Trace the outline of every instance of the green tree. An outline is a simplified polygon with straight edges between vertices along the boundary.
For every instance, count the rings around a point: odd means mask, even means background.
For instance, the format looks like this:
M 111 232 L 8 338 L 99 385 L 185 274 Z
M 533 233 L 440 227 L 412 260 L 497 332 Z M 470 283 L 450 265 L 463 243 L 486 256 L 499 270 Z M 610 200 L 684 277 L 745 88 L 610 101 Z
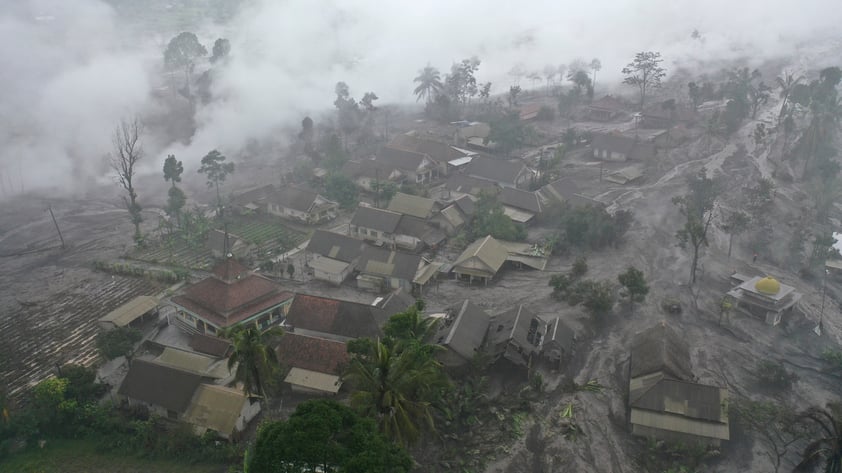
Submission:
M 707 234 L 714 215 L 716 200 L 719 194 L 719 187 L 713 179 L 707 177 L 707 171 L 703 166 L 696 175 L 687 178 L 689 193 L 683 196 L 674 197 L 672 201 L 679 209 L 685 220 L 682 228 L 677 231 L 676 237 L 681 248 L 691 247 L 692 257 L 690 268 L 690 284 L 694 284 L 696 280 L 696 274 L 700 253 L 702 246 L 708 246 Z
M 135 228 L 134 239 L 137 245 L 142 244 L 143 237 L 140 230 L 140 225 L 143 221 L 142 214 L 142 208 L 137 201 L 137 193 L 134 184 L 137 163 L 143 158 L 143 151 L 141 143 L 141 138 L 144 126 L 137 116 L 130 121 L 123 120 L 113 133 L 112 140 L 114 151 L 110 156 L 109 162 L 116 175 L 118 183 L 126 191 L 128 198 L 124 197 L 123 200 L 129 213 L 130 218 Z
M 481 62 L 477 57 L 472 57 L 453 64 L 451 67 L 451 72 L 444 78 L 444 92 L 450 97 L 453 102 L 463 104 L 467 103 L 469 99 L 477 95 L 478 89 L 475 75 Z
M 171 182 L 171 187 L 168 192 L 168 199 L 165 211 L 171 217 L 175 217 L 179 226 L 181 225 L 180 218 L 181 211 L 186 203 L 186 195 L 175 184 L 181 182 L 181 176 L 183 172 L 183 163 L 170 153 L 165 161 L 163 167 L 164 180 Z
M 108 390 L 107 386 L 97 381 L 97 374 L 95 369 L 75 364 L 64 364 L 60 370 L 60 377 L 69 381 L 66 387 L 65 398 L 74 400 L 81 405 L 98 401 Z
M 640 109 L 644 108 L 647 92 L 653 88 L 659 88 L 662 80 L 666 75 L 666 70 L 660 65 L 663 61 L 659 52 L 646 51 L 637 53 L 632 62 L 622 69 L 622 73 L 626 76 L 623 81 L 624 84 L 632 85 L 638 87 L 640 98 Z
M 235 381 L 242 383 L 244 393 L 248 396 L 266 397 L 266 382 L 278 371 L 279 367 L 276 353 L 269 345 L 270 338 L 283 336 L 283 330 L 277 327 L 268 330 L 264 332 L 252 325 L 238 325 L 220 333 L 222 337 L 231 341 L 233 350 L 228 359 L 228 367 L 233 370 L 236 366 Z
M 429 105 L 435 97 L 442 92 L 444 86 L 441 80 L 440 72 L 434 67 L 428 64 L 425 68 L 419 71 L 418 75 L 413 81 L 418 84 L 414 90 L 414 93 L 417 97 L 417 101 L 420 101 L 423 97 Z
M 596 81 L 596 73 L 601 70 L 602 66 L 601 61 L 597 58 L 593 58 L 590 63 L 590 68 L 592 72 L 591 91 L 593 91 L 595 89 Z M 591 96 L 594 93 L 591 92 Z
M 630 308 L 633 308 L 634 302 L 642 302 L 645 298 L 649 291 L 649 286 L 646 281 L 644 273 L 633 266 L 629 266 L 625 272 L 618 275 L 618 281 L 625 289 L 628 297 Z
M 214 43 L 212 50 L 212 55 L 209 62 L 214 63 L 227 58 L 230 52 L 231 48 L 229 40 L 224 38 L 218 38 Z
M 566 300 L 572 306 L 581 304 L 591 316 L 597 318 L 602 317 L 610 313 L 613 308 L 614 302 L 614 291 L 610 281 L 598 281 L 586 279 L 577 282 L 569 288 L 566 294 Z
M 389 338 L 400 341 L 407 341 L 409 340 L 421 343 L 430 339 L 437 329 L 437 325 L 438 319 L 430 317 L 425 317 L 416 304 L 405 311 L 394 315 L 387 321 L 383 328 L 384 335 Z
M 291 280 L 293 277 L 295 272 L 295 268 L 294 264 L 290 262 L 290 263 L 287 264 L 286 271 L 290 278 Z
M 375 195 L 375 205 L 380 208 L 385 208 L 397 192 L 398 188 L 395 182 L 375 180 L 372 184 L 372 191 Z
M 142 335 L 138 330 L 128 327 L 117 327 L 117 328 L 99 333 L 96 338 L 96 346 L 101 357 L 107 360 L 111 360 L 120 356 L 130 357 L 134 349 L 135 344 L 142 339 Z
M 343 209 L 352 209 L 356 207 L 359 201 L 359 191 L 355 183 L 349 178 L 338 172 L 330 172 L 325 181 L 325 196 L 338 202 Z
M 486 193 L 482 193 L 477 201 L 475 213 L 471 227 L 472 238 L 480 238 L 490 235 L 497 239 L 516 241 L 526 239 L 526 232 L 523 226 L 517 224 L 510 219 L 504 212 L 502 206 L 493 195 Z
M 751 219 L 747 213 L 740 211 L 734 211 L 729 213 L 722 223 L 721 228 L 729 234 L 728 252 L 728 256 L 730 259 L 732 252 L 732 246 L 734 237 L 738 236 L 747 230 Z
M 520 120 L 520 115 L 516 110 L 511 110 L 504 113 L 498 114 L 491 119 L 489 123 L 490 128 L 488 137 L 485 140 L 486 143 L 491 142 L 496 143 L 500 153 L 507 155 L 514 150 L 523 146 L 527 141 L 531 135 L 531 128 Z
M 802 454 L 802 460 L 796 467 L 795 471 L 814 471 L 815 467 L 823 463 L 823 473 L 842 473 L 842 404 L 836 403 L 829 403 L 825 409 L 815 407 L 809 408 L 800 415 L 803 420 L 817 428 L 815 434 L 811 436 L 812 440 L 807 446 Z
M 381 431 L 389 438 L 400 444 L 411 444 L 418 440 L 424 430 L 435 431 L 431 402 L 437 398 L 438 391 L 447 385 L 441 366 L 431 355 L 430 351 L 422 344 L 398 344 L 392 348 L 380 341 L 374 341 L 369 352 L 353 354 L 347 378 L 354 388 L 351 397 L 351 405 L 362 414 L 376 419 Z
M 519 95 L 522 91 L 521 87 L 518 85 L 514 85 L 510 87 L 507 97 L 508 104 L 510 108 L 515 107 L 518 105 L 517 99 Z
M 702 97 L 700 88 L 696 82 L 689 82 L 687 86 L 688 88 L 688 95 L 690 99 L 693 106 L 693 109 L 695 112 L 698 108 L 702 101 Z
M 226 163 L 226 157 L 216 150 L 211 150 L 201 161 L 201 165 L 197 172 L 206 175 L 208 187 L 215 187 L 217 199 L 217 217 L 223 217 L 224 211 L 222 199 L 220 191 L 220 183 L 224 182 L 228 175 L 233 174 L 236 165 L 232 162 Z
M 167 47 L 164 52 L 164 64 L 167 69 L 171 70 L 183 67 L 185 75 L 185 89 L 187 97 L 191 97 L 190 90 L 190 77 L 195 66 L 195 61 L 199 58 L 204 57 L 207 53 L 205 46 L 200 43 L 196 35 L 190 32 L 182 32 L 176 36 L 169 42 Z
M 313 147 L 313 143 L 315 135 L 314 123 L 312 119 L 308 116 L 302 120 L 302 129 L 298 136 L 303 141 L 304 145 L 304 151 L 308 156 L 313 157 L 314 151 Z
M 259 429 L 253 454 L 249 459 L 249 473 L 295 473 L 320 471 L 326 473 L 408 473 L 412 467 L 412 460 L 403 448 L 393 444 L 380 432 L 372 419 L 361 417 L 351 409 L 333 400 L 310 400 L 298 405 L 288 420 L 264 423 Z

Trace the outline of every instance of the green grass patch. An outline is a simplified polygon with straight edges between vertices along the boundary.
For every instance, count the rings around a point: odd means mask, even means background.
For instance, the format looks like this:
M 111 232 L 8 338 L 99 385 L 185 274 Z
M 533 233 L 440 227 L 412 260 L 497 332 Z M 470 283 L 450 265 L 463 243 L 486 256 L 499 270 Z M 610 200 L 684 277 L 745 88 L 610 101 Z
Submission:
M 33 447 L 12 455 L 7 459 L 0 462 L 0 471 L 23 473 L 112 473 L 116 472 L 129 473 L 225 473 L 228 469 L 228 465 L 188 464 L 165 460 L 155 460 L 122 455 L 115 453 L 97 451 L 96 442 L 92 440 L 49 440 L 43 448 Z

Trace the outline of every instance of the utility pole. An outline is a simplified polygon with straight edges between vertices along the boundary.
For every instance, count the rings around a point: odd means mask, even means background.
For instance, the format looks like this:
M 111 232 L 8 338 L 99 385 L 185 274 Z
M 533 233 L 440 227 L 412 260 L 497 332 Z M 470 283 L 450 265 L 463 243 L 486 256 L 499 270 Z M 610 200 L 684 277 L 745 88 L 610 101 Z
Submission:
M 56 219 L 52 210 L 51 205 L 48 205 L 48 209 L 51 216 L 53 222 L 55 226 L 59 237 L 61 242 L 61 247 L 63 250 L 67 248 L 66 247 L 62 234 L 58 225 Z

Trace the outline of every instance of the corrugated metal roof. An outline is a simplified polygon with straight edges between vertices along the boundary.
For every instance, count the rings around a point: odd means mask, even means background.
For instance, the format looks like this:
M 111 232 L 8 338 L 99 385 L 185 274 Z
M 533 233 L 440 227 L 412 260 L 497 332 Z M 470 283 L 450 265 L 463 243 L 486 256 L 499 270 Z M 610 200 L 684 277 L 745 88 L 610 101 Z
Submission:
M 341 387 L 342 382 L 339 376 L 322 373 L 299 368 L 292 368 L 284 380 L 287 383 L 329 393 L 336 394 Z
M 225 378 L 229 376 L 230 372 L 227 367 L 227 360 L 220 360 L 207 356 L 170 347 L 165 347 L 163 352 L 154 360 L 165 365 L 181 369 L 203 375 L 219 379 Z
M 338 274 L 346 270 L 350 264 L 348 263 L 336 260 L 323 256 L 312 260 L 307 264 L 316 271 L 322 271 L 327 273 Z
M 412 216 L 423 219 L 429 218 L 433 213 L 436 204 L 434 200 L 427 198 L 401 193 L 399 192 L 394 195 L 387 208 L 390 211 Z
M 106 322 L 111 323 L 118 327 L 124 327 L 148 312 L 156 308 L 159 302 L 159 298 L 152 296 L 138 296 L 130 301 L 115 309 L 99 319 L 100 323 Z
M 185 415 L 185 422 L 192 424 L 227 435 L 233 433 L 244 406 L 248 399 L 242 391 L 217 385 L 202 384 L 198 387 Z
M 466 264 L 471 258 L 476 258 L 494 272 L 500 269 L 507 258 L 508 253 L 505 247 L 489 235 L 484 238 L 471 243 L 463 252 L 454 264 L 454 268 L 458 270 L 458 267 Z

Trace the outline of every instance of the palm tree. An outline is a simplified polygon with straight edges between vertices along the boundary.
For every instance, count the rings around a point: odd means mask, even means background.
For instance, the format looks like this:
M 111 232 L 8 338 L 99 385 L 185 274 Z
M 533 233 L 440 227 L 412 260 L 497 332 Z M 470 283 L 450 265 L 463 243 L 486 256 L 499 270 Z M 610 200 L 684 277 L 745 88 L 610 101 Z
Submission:
M 279 365 L 275 351 L 267 344 L 272 337 L 279 337 L 283 335 L 283 330 L 279 327 L 272 328 L 264 332 L 255 326 L 247 326 L 239 325 L 219 333 L 222 337 L 232 341 L 233 351 L 229 357 L 228 362 L 229 370 L 236 368 L 235 381 L 242 383 L 244 393 L 249 396 L 266 397 L 266 379 L 277 371 Z
M 435 430 L 431 402 L 438 390 L 447 384 L 441 369 L 441 365 L 431 357 L 428 350 L 424 350 L 422 345 L 410 345 L 401 351 L 398 346 L 391 348 L 377 340 L 374 344 L 372 353 L 365 355 L 357 355 L 352 359 L 347 378 L 355 388 L 351 398 L 351 405 L 363 414 L 375 417 L 382 432 L 397 443 L 408 445 L 418 440 L 423 430 Z
M 776 81 L 781 89 L 779 95 L 782 100 L 781 108 L 779 113 L 778 122 L 780 123 L 786 113 L 789 98 L 793 90 L 804 79 L 803 75 L 795 76 L 793 72 L 788 71 L 784 71 L 783 75 L 776 77 Z
M 601 61 L 597 58 L 593 58 L 590 64 L 590 69 L 591 67 L 593 77 L 592 78 L 592 85 L 593 89 L 595 89 L 596 83 L 596 73 L 601 70 L 602 66 Z
M 431 103 L 434 97 L 443 90 L 443 84 L 441 80 L 440 72 L 435 68 L 428 64 L 425 68 L 419 71 L 419 75 L 413 81 L 419 84 L 414 90 L 414 93 L 417 97 L 417 101 L 421 101 L 421 98 L 426 98 L 426 102 Z
M 430 338 L 437 328 L 439 318 L 424 317 L 416 304 L 404 312 L 393 315 L 386 323 L 384 327 L 384 334 L 388 337 L 396 341 L 412 341 L 421 343 Z
M 819 438 L 808 444 L 802 456 L 802 460 L 796 467 L 794 471 L 801 472 L 813 471 L 824 459 L 823 473 L 842 473 L 842 404 L 836 403 L 831 403 L 824 409 L 813 407 L 805 411 L 800 417 L 806 421 L 816 424 L 819 428 L 818 432 Z

